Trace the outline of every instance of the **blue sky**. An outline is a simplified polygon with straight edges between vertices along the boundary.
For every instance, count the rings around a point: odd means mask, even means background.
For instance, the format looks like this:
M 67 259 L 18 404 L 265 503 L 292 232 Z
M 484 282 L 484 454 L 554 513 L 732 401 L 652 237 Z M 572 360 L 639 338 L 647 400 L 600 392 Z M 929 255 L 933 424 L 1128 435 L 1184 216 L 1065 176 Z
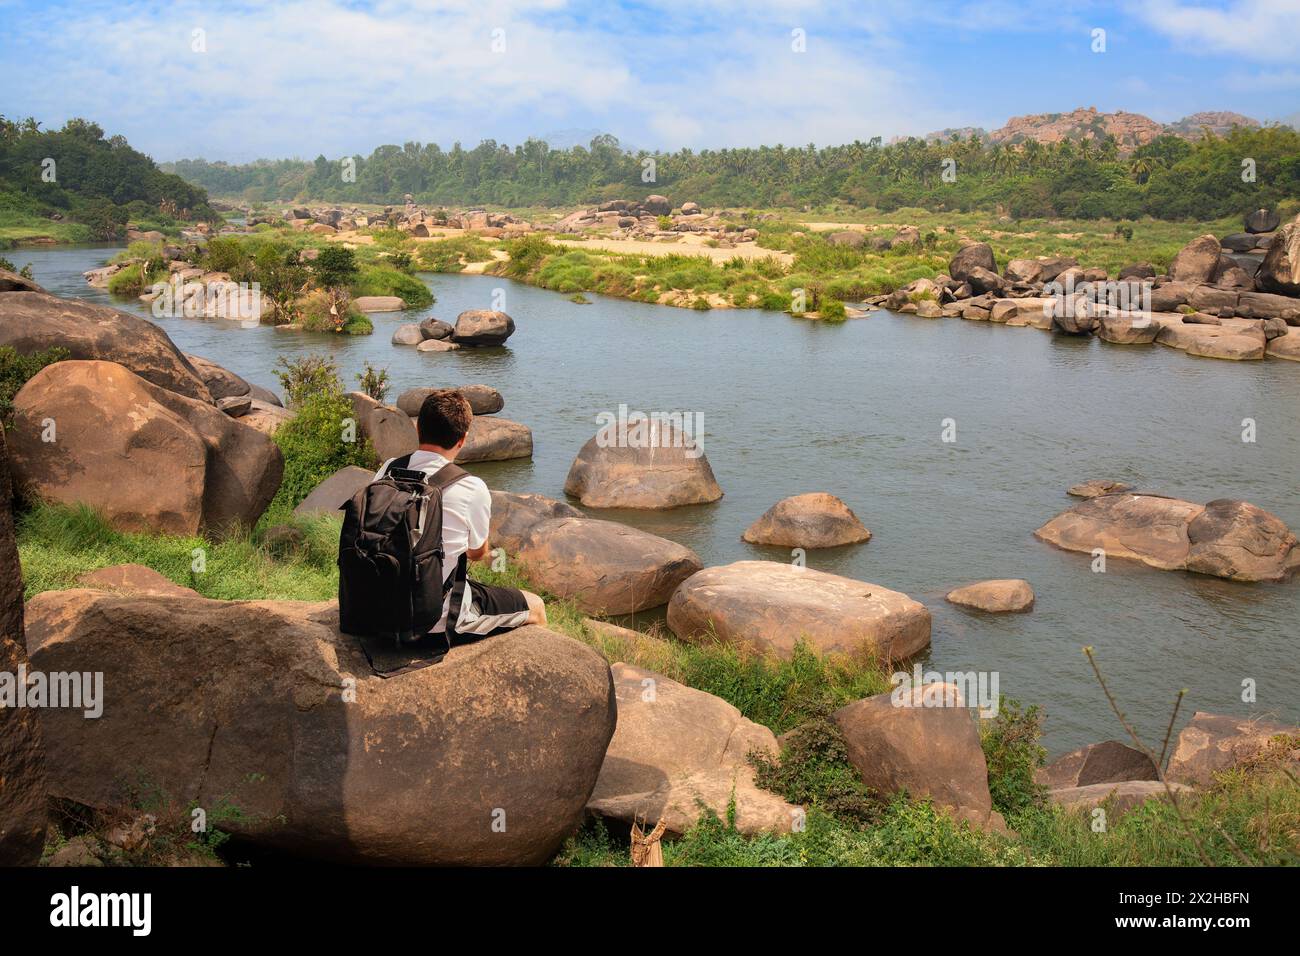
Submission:
M 0 0 L 0 115 L 35 116 L 48 127 L 84 115 L 161 161 L 190 157 L 244 161 L 259 157 L 335 157 L 411 140 L 473 145 L 485 138 L 512 144 L 559 130 L 605 130 L 638 147 L 673 149 L 785 143 L 823 145 L 971 125 L 996 128 L 1012 115 L 1092 106 L 1143 113 L 1165 122 L 1202 110 L 1233 110 L 1264 120 L 1300 120 L 1300 70 L 1295 57 L 1300 28 L 1300 0 L 1154 0 L 1143 2 L 870 0 L 809 2 L 754 0 L 370 0 L 284 0 L 280 2 L 101 2 L 97 0 Z M 1093 52 L 1094 30 L 1105 30 L 1105 52 Z

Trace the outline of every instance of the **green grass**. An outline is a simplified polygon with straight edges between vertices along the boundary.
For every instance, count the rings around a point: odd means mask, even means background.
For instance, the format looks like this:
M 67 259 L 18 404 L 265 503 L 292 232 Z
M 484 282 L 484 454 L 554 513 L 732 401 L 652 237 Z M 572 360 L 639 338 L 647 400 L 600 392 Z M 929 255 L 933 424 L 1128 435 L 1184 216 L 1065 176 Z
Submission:
M 418 279 L 397 269 L 379 265 L 362 267 L 357 278 L 351 285 L 351 291 L 354 296 L 399 296 L 408 308 L 425 308 L 435 303 L 434 295 L 426 285 Z
M 39 240 L 51 240 L 58 243 L 82 243 L 93 240 L 92 230 L 88 226 L 65 219 L 61 221 L 53 220 L 43 213 L 41 204 L 26 196 L 0 189 L 0 249 L 7 248 L 11 245 Z

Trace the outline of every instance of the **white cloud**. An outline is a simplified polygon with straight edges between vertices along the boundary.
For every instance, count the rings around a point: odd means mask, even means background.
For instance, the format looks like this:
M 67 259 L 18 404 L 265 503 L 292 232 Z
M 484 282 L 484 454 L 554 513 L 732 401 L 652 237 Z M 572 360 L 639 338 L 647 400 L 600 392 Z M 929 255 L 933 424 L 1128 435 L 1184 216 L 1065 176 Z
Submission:
M 1131 6 L 1134 15 L 1160 33 L 1176 41 L 1191 52 L 1237 55 L 1248 61 L 1273 61 L 1293 59 L 1300 34 L 1300 0 L 1237 0 L 1225 6 L 1212 7 L 1180 0 L 1150 0 Z

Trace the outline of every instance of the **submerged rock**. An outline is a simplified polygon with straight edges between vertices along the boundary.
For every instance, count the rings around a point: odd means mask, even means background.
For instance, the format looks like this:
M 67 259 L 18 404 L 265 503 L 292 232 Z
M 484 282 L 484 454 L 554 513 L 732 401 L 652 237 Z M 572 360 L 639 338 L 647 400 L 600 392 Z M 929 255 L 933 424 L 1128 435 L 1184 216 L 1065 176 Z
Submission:
M 756 544 L 787 547 L 827 548 L 868 541 L 872 534 L 840 498 L 826 493 L 808 493 L 787 498 L 777 503 L 752 524 L 741 536 L 744 541 Z
M 1035 595 L 1028 582 L 1020 579 L 994 579 L 975 583 L 957 588 L 947 593 L 946 598 L 949 602 L 962 606 L 991 613 L 1024 612 L 1031 610 L 1035 601 Z
M 564 487 L 565 493 L 580 500 L 583 505 L 596 508 L 664 509 L 716 501 L 723 495 L 707 459 L 691 437 L 668 425 L 641 428 L 635 423 L 628 423 L 597 434 L 583 446 L 570 469 Z
M 1067 489 L 1067 494 L 1074 497 L 1085 498 L 1092 498 L 1107 494 L 1121 493 L 1131 490 L 1131 486 L 1119 481 L 1107 479 L 1094 479 L 1075 484 Z

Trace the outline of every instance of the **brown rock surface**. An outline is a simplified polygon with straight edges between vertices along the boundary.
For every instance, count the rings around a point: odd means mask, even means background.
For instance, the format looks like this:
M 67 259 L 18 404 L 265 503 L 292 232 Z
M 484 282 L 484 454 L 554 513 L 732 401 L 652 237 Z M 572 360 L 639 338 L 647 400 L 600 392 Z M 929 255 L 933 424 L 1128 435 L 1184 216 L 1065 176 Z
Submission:
M 826 493 L 809 493 L 786 498 L 776 504 L 755 521 L 742 535 L 742 539 L 750 543 L 784 547 L 827 548 L 868 541 L 872 534 L 840 498 Z

